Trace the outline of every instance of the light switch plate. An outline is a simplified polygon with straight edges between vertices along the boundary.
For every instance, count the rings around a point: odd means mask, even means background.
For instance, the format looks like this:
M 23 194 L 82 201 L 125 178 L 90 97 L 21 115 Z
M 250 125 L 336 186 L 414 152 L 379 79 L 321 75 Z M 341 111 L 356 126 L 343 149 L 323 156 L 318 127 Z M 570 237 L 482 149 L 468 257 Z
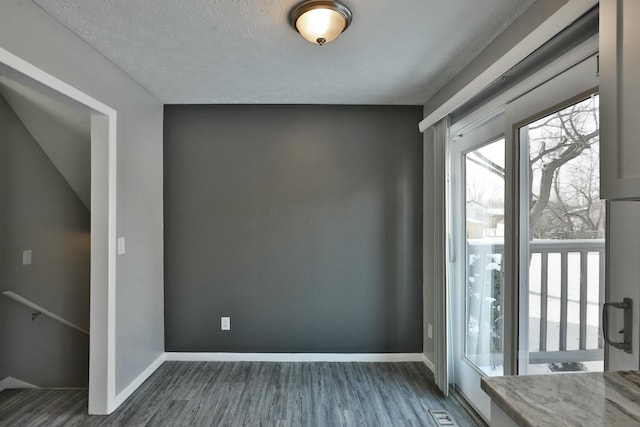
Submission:
M 221 330 L 226 331 L 230 330 L 230 317 L 221 317 Z
M 23 265 L 28 265 L 32 264 L 32 250 L 24 250 L 23 252 L 23 256 L 22 261 Z

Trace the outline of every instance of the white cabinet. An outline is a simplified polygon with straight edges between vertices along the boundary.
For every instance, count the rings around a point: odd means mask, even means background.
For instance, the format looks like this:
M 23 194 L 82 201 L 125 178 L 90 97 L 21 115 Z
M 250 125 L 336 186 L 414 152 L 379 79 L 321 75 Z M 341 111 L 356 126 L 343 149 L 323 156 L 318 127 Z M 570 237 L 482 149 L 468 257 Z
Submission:
M 640 0 L 600 0 L 600 101 L 601 197 L 611 200 L 640 200 Z

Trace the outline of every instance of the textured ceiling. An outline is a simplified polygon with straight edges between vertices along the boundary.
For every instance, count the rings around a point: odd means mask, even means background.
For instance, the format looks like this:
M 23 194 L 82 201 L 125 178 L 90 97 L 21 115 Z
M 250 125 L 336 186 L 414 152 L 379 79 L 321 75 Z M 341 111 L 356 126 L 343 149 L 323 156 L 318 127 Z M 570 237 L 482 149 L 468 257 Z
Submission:
M 8 103 L 63 177 L 85 206 L 90 209 L 91 178 L 90 173 L 90 116 L 88 112 L 80 111 L 6 77 L 0 74 L 0 94 Z
M 288 25 L 288 12 L 299 0 L 34 0 L 37 4 L 99 51 L 164 103 L 418 104 L 422 104 L 466 65 L 535 0 L 343 0 L 353 13 L 353 23 L 342 36 L 333 43 L 320 47 L 307 42 Z

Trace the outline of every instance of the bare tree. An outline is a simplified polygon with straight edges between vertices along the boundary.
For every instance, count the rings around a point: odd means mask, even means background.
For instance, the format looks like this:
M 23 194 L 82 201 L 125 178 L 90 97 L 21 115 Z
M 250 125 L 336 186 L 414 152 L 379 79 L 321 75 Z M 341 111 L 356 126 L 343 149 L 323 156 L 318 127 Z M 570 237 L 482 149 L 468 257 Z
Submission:
M 560 179 L 561 170 L 599 142 L 599 125 L 598 102 L 597 97 L 592 97 L 548 116 L 528 126 L 530 154 L 529 169 L 530 183 L 530 232 L 532 237 L 548 237 L 543 229 L 545 221 L 542 220 L 545 211 L 562 223 L 566 231 L 574 231 L 575 220 L 578 219 L 592 230 L 597 230 L 602 218 L 598 192 L 597 155 L 582 156 L 579 163 L 573 165 L 566 184 Z M 595 207 L 598 215 L 593 217 Z M 552 204 L 552 190 L 555 196 Z
M 597 148 L 599 141 L 599 100 L 596 95 L 545 117 L 528 125 L 525 129 L 529 147 L 529 208 L 530 234 L 532 238 L 547 238 L 584 230 L 595 231 L 601 230 L 604 208 L 603 204 L 599 199 L 599 156 Z M 467 160 L 504 179 L 505 173 L 503 168 L 476 151 Z M 493 193 L 491 188 L 480 188 L 484 183 L 475 183 L 472 192 L 478 201 L 482 200 L 482 191 Z M 587 151 L 590 155 L 583 155 Z

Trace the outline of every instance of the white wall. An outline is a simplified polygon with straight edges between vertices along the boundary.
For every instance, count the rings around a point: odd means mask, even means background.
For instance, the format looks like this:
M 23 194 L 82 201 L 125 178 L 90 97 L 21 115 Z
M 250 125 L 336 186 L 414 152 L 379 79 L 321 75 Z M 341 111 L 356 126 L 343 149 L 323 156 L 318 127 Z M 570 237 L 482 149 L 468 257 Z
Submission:
M 124 389 L 158 358 L 164 353 L 163 289 L 162 172 L 162 135 L 163 107 L 161 103 L 88 45 L 28 0 L 2 0 L 0 7 L 0 46 L 30 63 L 109 106 L 117 111 L 117 235 L 126 237 L 127 254 L 117 257 L 116 272 L 116 345 L 115 386 L 117 394 Z

